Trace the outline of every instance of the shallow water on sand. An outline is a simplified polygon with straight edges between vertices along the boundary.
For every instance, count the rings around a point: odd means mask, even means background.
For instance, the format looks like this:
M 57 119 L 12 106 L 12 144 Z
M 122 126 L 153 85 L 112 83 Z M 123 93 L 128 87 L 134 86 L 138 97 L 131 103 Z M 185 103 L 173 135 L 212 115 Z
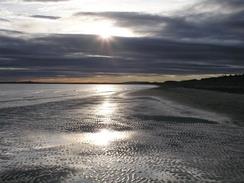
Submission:
M 24 87 L 25 93 L 23 98 L 23 88 L 19 88 L 19 96 L 12 85 L 5 88 L 4 92 L 0 93 L 1 98 L 0 121 L 0 182 L 107 182 L 229 182 L 237 183 L 244 181 L 244 128 L 231 125 L 227 125 L 223 122 L 228 119 L 213 113 L 194 109 L 174 103 L 170 101 L 153 97 L 128 95 L 132 91 L 148 88 L 148 86 L 104 85 L 83 86 L 77 85 L 61 86 L 49 85 L 47 89 L 46 86 L 36 86 L 30 90 L 30 85 Z M 40 90 L 42 94 L 34 95 Z M 17 103 L 10 98 L 18 99 Z M 72 93 L 72 97 L 67 97 L 70 93 Z M 30 98 L 34 100 L 25 100 Z

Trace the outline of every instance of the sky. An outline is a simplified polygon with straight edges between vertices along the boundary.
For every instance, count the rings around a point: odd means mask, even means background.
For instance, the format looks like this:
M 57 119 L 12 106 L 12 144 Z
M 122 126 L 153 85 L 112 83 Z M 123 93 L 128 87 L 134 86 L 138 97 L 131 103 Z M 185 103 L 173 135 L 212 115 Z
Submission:
M 0 0 L 0 81 L 24 81 L 28 80 L 35 81 L 100 82 L 149 81 L 179 80 L 188 78 L 212 76 L 218 74 L 243 73 L 244 69 L 244 0 L 238 0 L 105 0 Z

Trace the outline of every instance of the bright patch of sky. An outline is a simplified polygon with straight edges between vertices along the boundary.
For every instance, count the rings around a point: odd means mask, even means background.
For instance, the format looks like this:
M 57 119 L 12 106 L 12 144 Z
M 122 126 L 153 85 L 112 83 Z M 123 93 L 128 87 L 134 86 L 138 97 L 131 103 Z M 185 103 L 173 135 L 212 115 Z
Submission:
M 108 0 L 104 1 L 98 0 L 78 0 L 56 1 L 52 1 L 50 2 L 38 0 L 38 1 L 5 0 L 0 2 L 0 11 L 1 17 L 9 21 L 0 21 L 0 28 L 9 30 L 22 31 L 28 33 L 45 33 L 74 34 L 100 34 L 100 30 L 104 35 L 104 31 L 110 31 L 111 36 L 124 36 L 126 37 L 141 36 L 135 33 L 130 28 L 116 26 L 113 21 L 104 19 L 97 19 L 93 17 L 84 16 L 82 17 L 78 17 L 72 16 L 78 12 L 105 12 L 109 11 L 116 12 L 141 12 L 151 14 L 169 15 L 188 7 L 200 0 L 122 0 Z M 34 15 L 49 16 L 61 17 L 56 19 L 31 17 Z

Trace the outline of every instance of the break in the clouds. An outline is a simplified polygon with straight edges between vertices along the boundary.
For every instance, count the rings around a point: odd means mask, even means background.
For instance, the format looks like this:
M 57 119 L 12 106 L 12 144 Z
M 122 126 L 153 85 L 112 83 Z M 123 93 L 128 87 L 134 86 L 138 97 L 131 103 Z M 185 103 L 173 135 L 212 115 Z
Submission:
M 132 12 L 98 12 L 100 13 L 92 12 L 80 12 L 73 15 L 76 16 L 84 16 L 91 17 L 99 19 L 106 19 L 112 21 L 116 26 L 121 27 L 126 27 L 133 30 L 134 34 L 144 36 L 158 37 L 177 40 L 187 40 L 207 42 L 215 42 L 217 41 L 221 43 L 229 42 L 236 43 L 242 43 L 244 39 L 244 11 L 239 11 L 232 14 L 222 15 L 210 15 L 209 13 L 203 14 L 204 13 L 199 14 L 195 13 L 192 14 L 167 16 Z
M 172 74 L 176 75 L 191 74 L 237 73 L 244 71 L 244 2 L 240 0 L 175 0 L 171 1 L 155 0 L 150 1 L 136 0 L 118 2 L 114 0 L 106 1 L 105 6 L 99 0 L 78 2 L 74 0 L 24 0 L 20 1 L 7 0 L 0 2 L 2 16 L 0 20 L 0 74 L 1 80 L 24 78 L 67 76 L 68 77 L 80 77 L 85 75 L 108 74 Z

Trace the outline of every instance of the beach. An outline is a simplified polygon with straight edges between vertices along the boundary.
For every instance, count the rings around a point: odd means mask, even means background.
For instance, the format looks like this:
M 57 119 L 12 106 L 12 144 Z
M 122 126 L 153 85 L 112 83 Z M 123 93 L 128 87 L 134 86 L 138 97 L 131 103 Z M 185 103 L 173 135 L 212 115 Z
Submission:
M 184 182 L 188 183 L 203 182 L 212 182 L 241 183 L 244 178 L 244 131 L 241 110 L 243 96 L 217 92 L 179 88 L 157 88 L 157 86 L 141 85 L 54 85 L 16 86 L 4 86 L 5 90 L 1 90 L 0 115 L 0 182 L 6 183 L 21 182 L 80 182 L 84 183 L 109 182 Z M 17 88 L 22 91 L 15 92 Z
M 244 95 L 242 94 L 231 93 L 214 91 L 208 90 L 199 89 L 195 89 L 180 87 L 167 87 L 162 86 L 157 88 L 146 90 L 139 91 L 131 94 L 134 95 L 138 95 L 153 96 L 165 99 L 176 102 L 176 103 L 191 107 L 197 109 L 211 112 L 219 114 L 228 118 L 227 120 L 232 124 L 243 126 L 244 124 Z

